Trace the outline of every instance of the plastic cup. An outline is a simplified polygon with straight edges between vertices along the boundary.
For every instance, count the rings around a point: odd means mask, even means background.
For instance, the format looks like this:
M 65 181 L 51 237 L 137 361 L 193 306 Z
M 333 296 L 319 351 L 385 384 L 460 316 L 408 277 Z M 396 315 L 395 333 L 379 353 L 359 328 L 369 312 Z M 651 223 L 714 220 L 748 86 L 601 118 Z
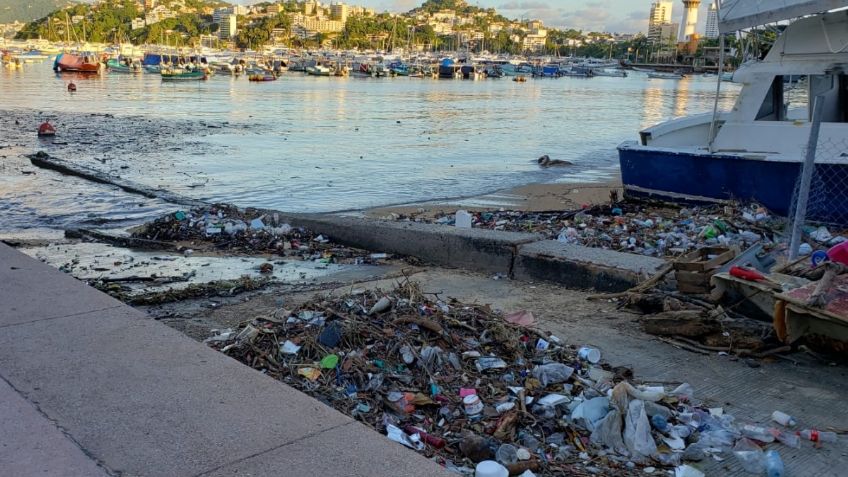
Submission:
M 587 361 L 590 363 L 595 364 L 599 362 L 601 358 L 601 353 L 598 349 L 586 346 L 579 348 L 578 353 L 578 357 L 583 360 Z
M 509 471 L 502 465 L 495 461 L 488 460 L 486 461 L 482 461 L 477 464 L 475 471 L 475 477 L 509 477 Z

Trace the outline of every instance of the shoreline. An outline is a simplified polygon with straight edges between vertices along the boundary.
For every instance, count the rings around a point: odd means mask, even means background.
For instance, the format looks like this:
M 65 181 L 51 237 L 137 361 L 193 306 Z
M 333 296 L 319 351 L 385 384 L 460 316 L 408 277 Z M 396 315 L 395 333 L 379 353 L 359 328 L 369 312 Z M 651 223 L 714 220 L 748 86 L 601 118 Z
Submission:
M 501 189 L 488 193 L 461 197 L 374 207 L 352 211 L 340 211 L 333 214 L 344 214 L 357 211 L 363 217 L 382 219 L 395 219 L 413 214 L 420 218 L 433 218 L 437 215 L 452 214 L 459 210 L 466 210 L 470 212 L 479 212 L 495 210 L 509 210 L 527 212 L 539 212 L 558 211 L 578 209 L 585 205 L 594 205 L 610 201 L 610 192 L 617 191 L 620 199 L 622 195 L 622 186 L 619 176 L 605 181 L 570 183 L 531 183 L 509 188 Z

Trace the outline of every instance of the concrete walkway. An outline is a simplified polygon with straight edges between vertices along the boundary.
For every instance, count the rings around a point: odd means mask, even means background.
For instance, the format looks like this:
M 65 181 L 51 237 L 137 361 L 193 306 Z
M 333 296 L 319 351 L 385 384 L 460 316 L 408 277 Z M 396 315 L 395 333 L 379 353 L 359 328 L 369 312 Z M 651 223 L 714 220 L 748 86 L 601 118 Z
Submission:
M 140 313 L 66 275 L 0 243 L 0 468 L 5 475 L 82 476 L 112 475 L 177 476 L 224 475 L 371 476 L 451 476 L 439 466 L 307 396 L 241 364 Z

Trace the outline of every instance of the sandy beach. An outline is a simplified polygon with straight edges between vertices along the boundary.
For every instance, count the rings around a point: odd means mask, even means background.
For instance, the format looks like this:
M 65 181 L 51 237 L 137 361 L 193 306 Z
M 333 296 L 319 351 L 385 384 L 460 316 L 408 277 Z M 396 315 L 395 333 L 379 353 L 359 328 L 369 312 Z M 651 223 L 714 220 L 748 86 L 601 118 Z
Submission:
M 466 210 L 475 212 L 500 209 L 530 212 L 557 211 L 578 209 L 585 205 L 591 205 L 608 202 L 613 191 L 618 192 L 618 197 L 622 197 L 622 187 L 619 177 L 605 182 L 589 183 L 534 183 L 467 198 L 441 200 L 373 208 L 362 212 L 366 216 L 372 218 L 395 218 L 412 214 L 422 218 L 432 218 L 436 216 L 454 213 L 458 210 Z

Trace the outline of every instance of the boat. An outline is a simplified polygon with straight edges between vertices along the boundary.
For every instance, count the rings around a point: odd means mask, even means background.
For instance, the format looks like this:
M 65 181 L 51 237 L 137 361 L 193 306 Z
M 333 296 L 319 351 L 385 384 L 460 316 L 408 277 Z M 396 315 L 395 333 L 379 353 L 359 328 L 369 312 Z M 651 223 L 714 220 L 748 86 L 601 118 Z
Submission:
M 142 72 L 142 68 L 140 64 L 133 62 L 131 59 L 119 58 L 108 60 L 106 64 L 109 72 L 129 74 L 130 73 L 138 73 Z
M 181 81 L 202 80 L 206 80 L 208 77 L 204 71 L 197 69 L 192 70 L 168 68 L 165 68 L 161 70 L 160 74 L 163 81 Z
M 610 77 L 628 77 L 627 73 L 623 70 L 617 69 L 594 68 L 591 70 L 593 76 Z
M 790 213 L 792 194 L 801 169 L 812 128 L 812 113 L 806 98 L 824 97 L 824 111 L 817 143 L 848 146 L 848 79 L 840 65 L 848 64 L 848 49 L 831 46 L 845 45 L 848 40 L 848 15 L 844 12 L 819 13 L 838 6 L 848 6 L 848 0 L 832 1 L 791 0 L 780 5 L 750 2 L 742 8 L 719 10 L 720 26 L 725 33 L 731 27 L 741 29 L 757 27 L 766 22 L 786 21 L 801 17 L 788 25 L 763 60 L 755 59 L 745 63 L 734 73 L 734 80 L 743 86 L 732 109 L 725 112 L 717 111 L 676 119 L 641 130 L 639 141 L 626 141 L 617 147 L 625 196 L 648 197 L 689 202 L 721 203 L 732 200 L 753 201 L 779 215 L 786 216 Z M 848 152 L 837 148 L 821 149 L 815 160 L 821 199 L 808 205 L 807 219 L 835 223 L 848 217 L 848 197 L 839 178 L 848 177 Z M 788 77 L 805 76 L 813 79 L 794 87 L 807 89 L 799 95 L 792 95 L 784 79 Z M 726 0 L 721 6 L 741 5 L 738 0 Z
M 78 55 L 69 53 L 62 53 L 55 58 L 53 69 L 57 72 L 71 72 L 93 74 L 99 74 L 102 65 L 97 57 L 90 53 L 83 53 Z
M 522 76 L 515 76 L 512 81 L 521 83 L 525 83 L 527 81 L 526 77 Z
M 330 76 L 332 72 L 330 68 L 326 66 L 320 64 L 320 63 L 315 62 L 307 66 L 306 66 L 305 70 L 308 75 L 315 76 Z
M 248 80 L 254 82 L 261 82 L 276 81 L 277 77 L 271 74 L 253 74 L 248 77 Z
M 457 77 L 457 73 L 461 74 L 461 65 L 456 64 L 454 60 L 449 58 L 445 58 L 447 59 L 443 59 L 439 65 L 438 72 L 438 77 L 441 79 L 453 79 Z
M 646 75 L 650 78 L 659 79 L 669 79 L 676 80 L 683 79 L 685 76 L 679 73 L 659 72 L 651 72 Z
M 393 75 L 398 76 L 410 76 L 410 70 L 409 66 L 401 62 L 394 62 L 389 65 L 389 69 Z

